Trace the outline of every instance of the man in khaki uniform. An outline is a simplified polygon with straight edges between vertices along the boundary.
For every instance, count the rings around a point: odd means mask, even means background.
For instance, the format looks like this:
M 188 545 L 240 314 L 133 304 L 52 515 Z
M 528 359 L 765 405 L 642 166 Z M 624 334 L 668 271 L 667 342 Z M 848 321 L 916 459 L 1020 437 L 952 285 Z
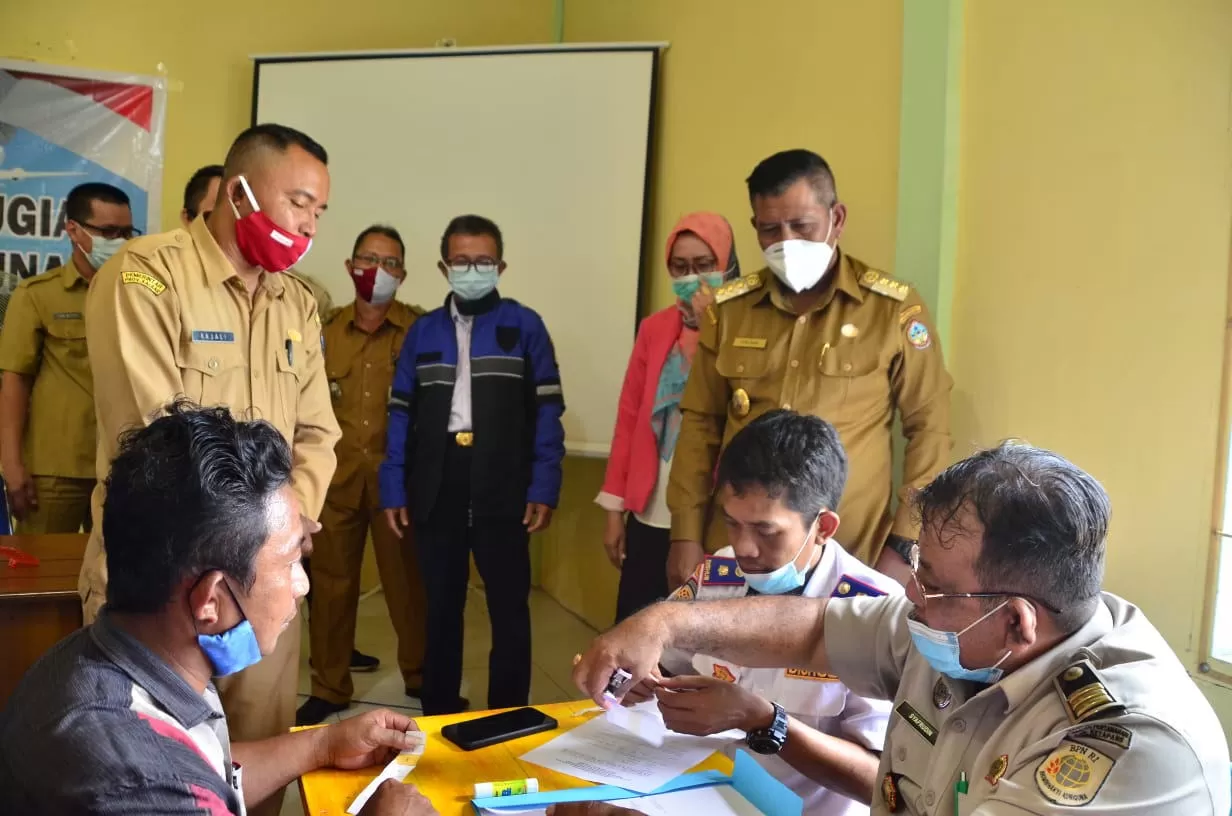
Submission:
M 836 676 L 857 694 L 894 701 L 877 784 L 871 795 L 872 813 L 989 816 L 1032 814 L 1150 814 L 1154 816 L 1224 816 L 1232 805 L 1228 745 L 1215 713 L 1158 631 L 1134 605 L 1101 589 L 1110 509 L 1108 496 L 1096 480 L 1053 452 L 1009 444 L 979 453 L 949 468 L 919 493 L 916 505 L 923 522 L 906 597 L 827 599 L 768 597 L 697 604 L 659 603 L 599 638 L 574 671 L 580 686 L 598 700 L 615 666 L 629 670 L 635 683 L 653 671 L 666 644 L 684 649 L 711 648 L 716 656 L 751 666 L 795 666 Z
M 68 264 L 22 281 L 14 291 L 0 340 L 0 461 L 19 533 L 73 533 L 91 528 L 90 496 L 95 484 L 96 427 L 91 370 L 87 356 L 84 311 L 88 286 L 97 269 L 135 234 L 128 195 L 110 184 L 92 182 L 75 187 L 65 199 L 66 231 L 74 247 Z
M 925 484 L 945 466 L 950 451 L 949 412 L 950 381 L 925 305 L 913 290 L 837 249 L 846 218 L 846 207 L 838 201 L 831 169 L 820 156 L 801 149 L 774 155 L 759 164 L 748 180 L 754 224 L 769 267 L 719 287 L 710 319 L 700 319 L 698 351 L 681 403 L 683 417 L 666 498 L 672 515 L 672 545 L 668 568 L 670 586 L 681 586 L 704 556 L 727 545 L 722 519 L 711 503 L 713 475 L 719 453 L 740 429 L 770 409 L 782 408 L 817 415 L 837 428 L 850 460 L 848 487 L 838 511 L 843 520 L 842 545 L 863 562 L 902 581 L 906 574 L 905 557 L 918 532 L 907 499 L 910 491 Z M 897 410 L 907 442 L 898 511 L 892 515 L 891 425 Z
M 312 695 L 297 711 L 296 725 L 312 725 L 349 706 L 354 690 L 350 674 L 365 539 L 371 535 L 383 593 L 398 639 L 398 659 L 407 695 L 418 697 L 421 692 L 426 612 L 424 589 L 411 534 L 400 540 L 386 523 L 380 504 L 378 472 L 385 450 L 388 399 L 399 353 L 407 332 L 422 310 L 393 299 L 405 276 L 405 246 L 396 229 L 373 225 L 359 234 L 346 267 L 356 291 L 356 299 L 327 322 L 324 329 L 325 364 L 336 417 L 343 433 L 335 450 L 339 462 L 320 517 L 322 530 L 315 536 L 309 623 L 311 641 Z
M 300 132 L 277 125 L 259 125 L 240 134 L 228 154 L 218 203 L 208 221 L 196 218 L 187 230 L 179 229 L 132 242 L 97 274 L 86 303 L 90 359 L 95 374 L 99 437 L 97 469 L 101 484 L 93 494 L 94 529 L 82 568 L 80 584 L 87 623 L 94 618 L 104 599 L 106 579 L 103 545 L 102 483 L 123 430 L 150 422 L 157 409 L 179 393 L 204 406 L 227 405 L 236 415 L 264 419 L 274 425 L 293 447 L 292 487 L 307 515 L 317 517 L 336 463 L 333 448 L 341 433 L 331 408 L 321 349 L 319 313 L 309 288 L 292 275 L 282 274 L 306 253 L 329 195 L 325 149 Z M 232 737 L 238 740 L 262 739 L 282 733 L 293 724 L 299 660 L 300 625 L 293 623 L 273 654 L 241 673 L 218 682 Z M 281 792 L 262 805 L 260 812 L 278 813 Z M 287 563 L 287 581 L 295 564 Z

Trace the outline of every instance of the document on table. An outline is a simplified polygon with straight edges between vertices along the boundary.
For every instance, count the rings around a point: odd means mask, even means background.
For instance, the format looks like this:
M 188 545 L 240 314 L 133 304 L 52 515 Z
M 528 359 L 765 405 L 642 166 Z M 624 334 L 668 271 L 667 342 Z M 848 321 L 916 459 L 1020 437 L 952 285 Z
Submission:
M 621 800 L 617 804 L 621 807 L 639 811 L 649 816 L 761 816 L 762 812 L 753 805 L 731 785 L 724 784 Z M 518 807 L 514 808 L 484 808 L 480 811 L 483 816 L 544 816 L 547 807 Z
M 730 731 L 708 737 L 689 736 L 668 731 L 658 715 L 657 705 L 653 701 L 635 707 L 636 716 L 630 720 L 617 713 L 615 720 L 626 721 L 626 727 L 618 726 L 610 714 L 596 718 L 523 755 L 522 759 L 543 767 L 597 783 L 614 785 L 641 793 L 650 793 L 724 747 L 729 740 L 740 737 L 742 732 Z
M 418 738 L 418 743 L 400 753 L 390 762 L 386 766 L 379 775 L 366 786 L 346 810 L 350 816 L 357 816 L 369 799 L 386 779 L 393 779 L 401 783 L 413 770 L 424 753 L 426 748 L 426 739 L 421 732 L 411 732 L 410 736 Z

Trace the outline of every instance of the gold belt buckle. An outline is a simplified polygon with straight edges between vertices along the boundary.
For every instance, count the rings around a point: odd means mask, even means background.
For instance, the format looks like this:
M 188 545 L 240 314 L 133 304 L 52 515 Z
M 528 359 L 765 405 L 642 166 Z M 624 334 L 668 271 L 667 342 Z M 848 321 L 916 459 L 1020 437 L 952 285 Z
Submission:
M 458 432 L 455 436 L 455 441 L 458 446 L 463 447 L 472 447 L 474 440 L 473 432 Z

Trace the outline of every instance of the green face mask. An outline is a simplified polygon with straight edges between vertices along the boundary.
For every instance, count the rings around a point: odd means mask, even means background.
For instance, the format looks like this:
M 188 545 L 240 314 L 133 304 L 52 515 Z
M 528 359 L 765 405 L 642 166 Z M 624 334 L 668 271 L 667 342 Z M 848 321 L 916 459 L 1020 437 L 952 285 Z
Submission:
M 688 303 L 700 289 L 703 279 L 712 290 L 722 285 L 725 276 L 721 271 L 702 275 L 692 274 L 672 279 L 672 288 L 674 293 L 679 300 Z

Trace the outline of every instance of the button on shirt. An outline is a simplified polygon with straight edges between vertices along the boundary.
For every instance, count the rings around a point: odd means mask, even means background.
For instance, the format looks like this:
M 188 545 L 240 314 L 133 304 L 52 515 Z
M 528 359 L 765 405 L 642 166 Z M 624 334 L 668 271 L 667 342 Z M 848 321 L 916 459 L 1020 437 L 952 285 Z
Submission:
M 113 624 L 105 611 L 96 623 L 63 639 L 28 672 L 0 714 L 0 813 L 9 814 L 203 814 L 245 814 L 240 769 L 233 765 L 227 726 L 216 691 L 209 685 L 202 696 L 144 645 Z
M 387 405 L 395 367 L 406 333 L 420 313 L 415 307 L 396 301 L 391 305 L 383 323 L 372 333 L 365 332 L 355 324 L 355 305 L 351 304 L 340 310 L 324 327 L 325 366 L 335 413 L 342 435 L 335 449 L 338 462 L 329 490 L 329 502 L 351 509 L 362 509 L 365 489 L 373 505 L 379 504 L 378 470 L 384 455 L 387 421 Z
M 0 339 L 0 369 L 33 378 L 28 418 L 23 441 L 23 461 L 30 474 L 82 479 L 95 479 L 96 425 L 93 397 L 93 380 L 87 353 L 84 313 L 88 283 L 71 263 L 22 281 L 12 293 Z
M 825 617 L 825 645 L 830 668 L 857 693 L 894 700 L 872 813 L 1013 815 L 1018 814 L 1101 814 L 1146 813 L 1157 816 L 1228 813 L 1231 801 L 1228 746 L 1215 713 L 1157 630 L 1134 605 L 1104 592 L 1094 617 L 1058 646 L 989 687 L 943 677 L 913 648 L 905 619 L 912 606 L 905 598 L 831 600 Z M 1125 708 L 1075 721 L 1059 689 L 1067 673 L 1087 665 L 1096 685 L 1087 685 L 1070 695 L 1080 705 L 1105 693 Z M 969 780 L 969 792 L 955 799 L 954 786 L 963 771 Z
M 451 433 L 473 430 L 471 400 L 471 339 L 474 321 L 473 316 L 459 314 L 452 297 L 450 303 L 450 313 L 455 327 L 458 349 L 458 359 L 455 382 L 452 395 L 450 416 L 446 430 Z

